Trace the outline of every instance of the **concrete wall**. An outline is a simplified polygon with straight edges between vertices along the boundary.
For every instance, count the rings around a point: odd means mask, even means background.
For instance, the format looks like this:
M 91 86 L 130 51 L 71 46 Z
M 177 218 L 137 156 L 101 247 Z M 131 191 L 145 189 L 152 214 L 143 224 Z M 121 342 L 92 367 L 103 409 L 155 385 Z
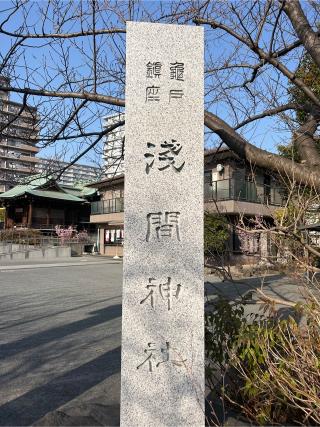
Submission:
M 3 264 L 9 261 L 15 261 L 15 262 L 19 261 L 34 260 L 34 261 L 39 260 L 51 260 L 59 258 L 60 259 L 67 258 L 71 257 L 71 247 L 47 247 L 49 248 L 37 249 L 33 249 L 22 251 L 17 251 L 10 253 L 0 253 L 0 263 Z
M 101 224 L 107 225 L 106 224 L 106 223 L 111 222 L 116 222 L 120 224 L 123 224 L 124 220 L 124 213 L 122 212 L 118 212 L 120 213 L 103 214 L 95 215 L 91 215 L 90 218 L 90 223 Z
M 116 188 L 112 189 L 104 190 L 106 191 L 100 190 L 101 196 L 101 200 L 108 200 L 112 199 L 119 198 L 123 197 L 123 190 L 124 186 L 123 183 L 117 185 Z
M 114 256 L 124 257 L 123 256 L 123 246 L 115 245 L 105 245 L 104 248 L 104 255 L 113 257 Z
M 276 206 L 268 206 L 263 204 L 248 202 L 232 200 L 225 200 L 227 201 L 211 202 L 205 202 L 205 210 L 214 213 L 218 212 L 225 214 L 234 214 L 257 215 L 261 215 L 271 217 L 274 213 L 276 209 L 280 208 Z

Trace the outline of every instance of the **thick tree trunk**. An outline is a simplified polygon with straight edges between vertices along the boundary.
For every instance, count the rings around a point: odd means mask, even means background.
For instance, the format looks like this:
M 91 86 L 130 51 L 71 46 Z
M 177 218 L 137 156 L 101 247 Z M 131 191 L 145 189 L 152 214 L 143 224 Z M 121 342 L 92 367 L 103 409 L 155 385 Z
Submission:
M 302 9 L 298 0 L 283 0 L 284 10 L 291 22 L 296 32 L 304 47 L 310 55 L 316 64 L 320 67 L 320 39 L 318 33 L 313 31 Z
M 320 189 L 320 174 L 318 170 L 314 168 L 312 169 L 305 165 L 299 164 L 286 158 L 268 152 L 256 147 L 248 142 L 243 138 L 226 123 L 212 113 L 205 112 L 205 125 L 214 132 L 219 135 L 223 142 L 233 151 L 248 162 L 255 166 L 261 167 L 279 174 L 281 178 L 295 182 L 305 184 Z
M 320 165 L 320 155 L 315 143 L 313 136 L 318 126 L 318 122 L 315 118 L 311 116 L 294 134 L 293 140 L 299 154 L 301 160 L 311 167 L 316 167 Z

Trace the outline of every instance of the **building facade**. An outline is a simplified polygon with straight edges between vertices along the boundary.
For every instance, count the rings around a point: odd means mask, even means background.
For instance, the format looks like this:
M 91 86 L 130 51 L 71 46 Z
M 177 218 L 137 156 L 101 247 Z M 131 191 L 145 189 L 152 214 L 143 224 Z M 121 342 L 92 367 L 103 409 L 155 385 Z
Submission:
M 228 219 L 229 229 L 229 238 L 226 249 L 228 253 L 228 263 L 246 263 L 252 258 L 269 256 L 271 248 L 267 240 L 263 236 L 254 235 L 241 243 L 236 226 L 240 218 L 249 224 L 251 219 L 259 216 L 272 223 L 273 214 L 283 203 L 285 195 L 283 189 L 279 186 L 278 182 L 265 171 L 253 169 L 227 148 L 218 150 L 209 150 L 204 152 L 204 211 L 214 214 L 218 213 L 223 215 Z M 100 201 L 91 203 L 91 211 L 90 222 L 98 226 L 99 240 L 99 250 L 101 254 L 112 256 L 117 255 L 122 257 L 122 248 L 124 233 L 124 202 L 123 194 L 124 186 L 124 174 L 105 179 L 88 186 L 99 189 Z
M 257 258 L 266 258 L 272 255 L 274 249 L 267 233 L 263 234 L 257 233 L 244 236 L 238 231 L 237 226 L 240 220 L 246 226 L 250 228 L 254 225 L 255 217 L 262 218 L 266 224 L 272 224 L 274 215 L 277 209 L 282 206 L 285 199 L 285 190 L 279 183 L 276 177 L 271 176 L 268 171 L 257 168 L 241 159 L 228 148 L 206 150 L 204 154 L 204 211 L 214 214 L 218 213 L 225 216 L 229 225 L 229 240 L 227 244 L 227 262 L 231 264 L 256 262 Z
M 97 167 L 77 163 L 68 167 L 64 173 L 60 177 L 59 174 L 65 167 L 67 167 L 69 163 L 61 161 L 57 159 L 51 158 L 38 158 L 38 162 L 35 169 L 38 174 L 47 174 L 54 175 L 58 177 L 57 181 L 62 185 L 71 186 L 78 184 L 83 184 L 96 181 L 101 179 L 102 173 L 102 169 Z
M 123 256 L 124 222 L 124 174 L 111 178 L 107 178 L 96 183 L 88 185 L 88 187 L 97 188 L 100 198 L 100 200 L 91 203 L 91 208 L 90 223 L 97 225 L 97 234 L 98 250 L 100 254 L 110 256 Z
M 118 176 L 124 174 L 124 151 L 123 153 L 125 131 L 124 126 L 120 126 L 120 127 L 109 133 L 105 136 L 104 143 L 104 152 L 103 156 L 104 160 L 104 174 L 107 178 L 111 178 L 114 176 Z M 120 120 L 124 120 L 124 114 L 115 114 L 117 115 L 108 116 L 104 117 L 102 124 L 104 129 L 116 123 Z
M 39 151 L 36 142 L 38 134 L 38 126 L 37 109 L 31 106 L 18 103 L 10 100 L 10 92 L 0 91 L 0 193 L 7 191 L 18 183 L 22 179 L 35 173 L 37 161 L 36 155 Z M 0 82 L 1 86 L 9 86 L 11 81 L 7 78 L 0 75 Z

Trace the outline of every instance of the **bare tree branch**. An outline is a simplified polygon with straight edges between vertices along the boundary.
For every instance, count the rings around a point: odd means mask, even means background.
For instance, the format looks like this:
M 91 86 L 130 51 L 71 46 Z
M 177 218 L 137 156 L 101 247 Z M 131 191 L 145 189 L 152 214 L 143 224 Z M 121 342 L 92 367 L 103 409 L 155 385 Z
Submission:
M 10 86 L 0 86 L 0 90 L 6 92 L 12 92 L 38 96 L 48 97 L 52 97 L 68 99 L 80 99 L 97 102 L 120 106 L 124 106 L 124 100 L 115 97 L 98 94 L 86 92 L 79 93 L 75 92 L 68 92 L 50 91 L 43 89 L 34 89 L 26 87 L 24 88 L 18 88 Z
M 126 30 L 121 28 L 105 29 L 100 29 L 69 33 L 63 33 L 41 34 L 34 34 L 30 33 L 24 34 L 18 34 L 5 30 L 0 25 L 0 33 L 16 38 L 22 38 L 23 40 L 32 39 L 69 39 L 81 37 L 102 35 L 111 34 L 125 34 Z

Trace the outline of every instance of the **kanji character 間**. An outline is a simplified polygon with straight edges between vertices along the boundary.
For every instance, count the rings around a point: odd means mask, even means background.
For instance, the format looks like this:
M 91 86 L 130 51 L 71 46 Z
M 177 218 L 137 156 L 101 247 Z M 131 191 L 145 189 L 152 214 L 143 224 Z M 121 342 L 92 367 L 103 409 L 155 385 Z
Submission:
M 180 237 L 179 222 L 180 212 L 164 212 L 164 214 L 161 212 L 157 212 L 153 213 L 149 213 L 147 216 L 148 226 L 147 230 L 146 241 L 149 241 L 153 235 L 159 241 L 163 239 L 172 238 L 174 234 L 179 242 L 180 241 Z

